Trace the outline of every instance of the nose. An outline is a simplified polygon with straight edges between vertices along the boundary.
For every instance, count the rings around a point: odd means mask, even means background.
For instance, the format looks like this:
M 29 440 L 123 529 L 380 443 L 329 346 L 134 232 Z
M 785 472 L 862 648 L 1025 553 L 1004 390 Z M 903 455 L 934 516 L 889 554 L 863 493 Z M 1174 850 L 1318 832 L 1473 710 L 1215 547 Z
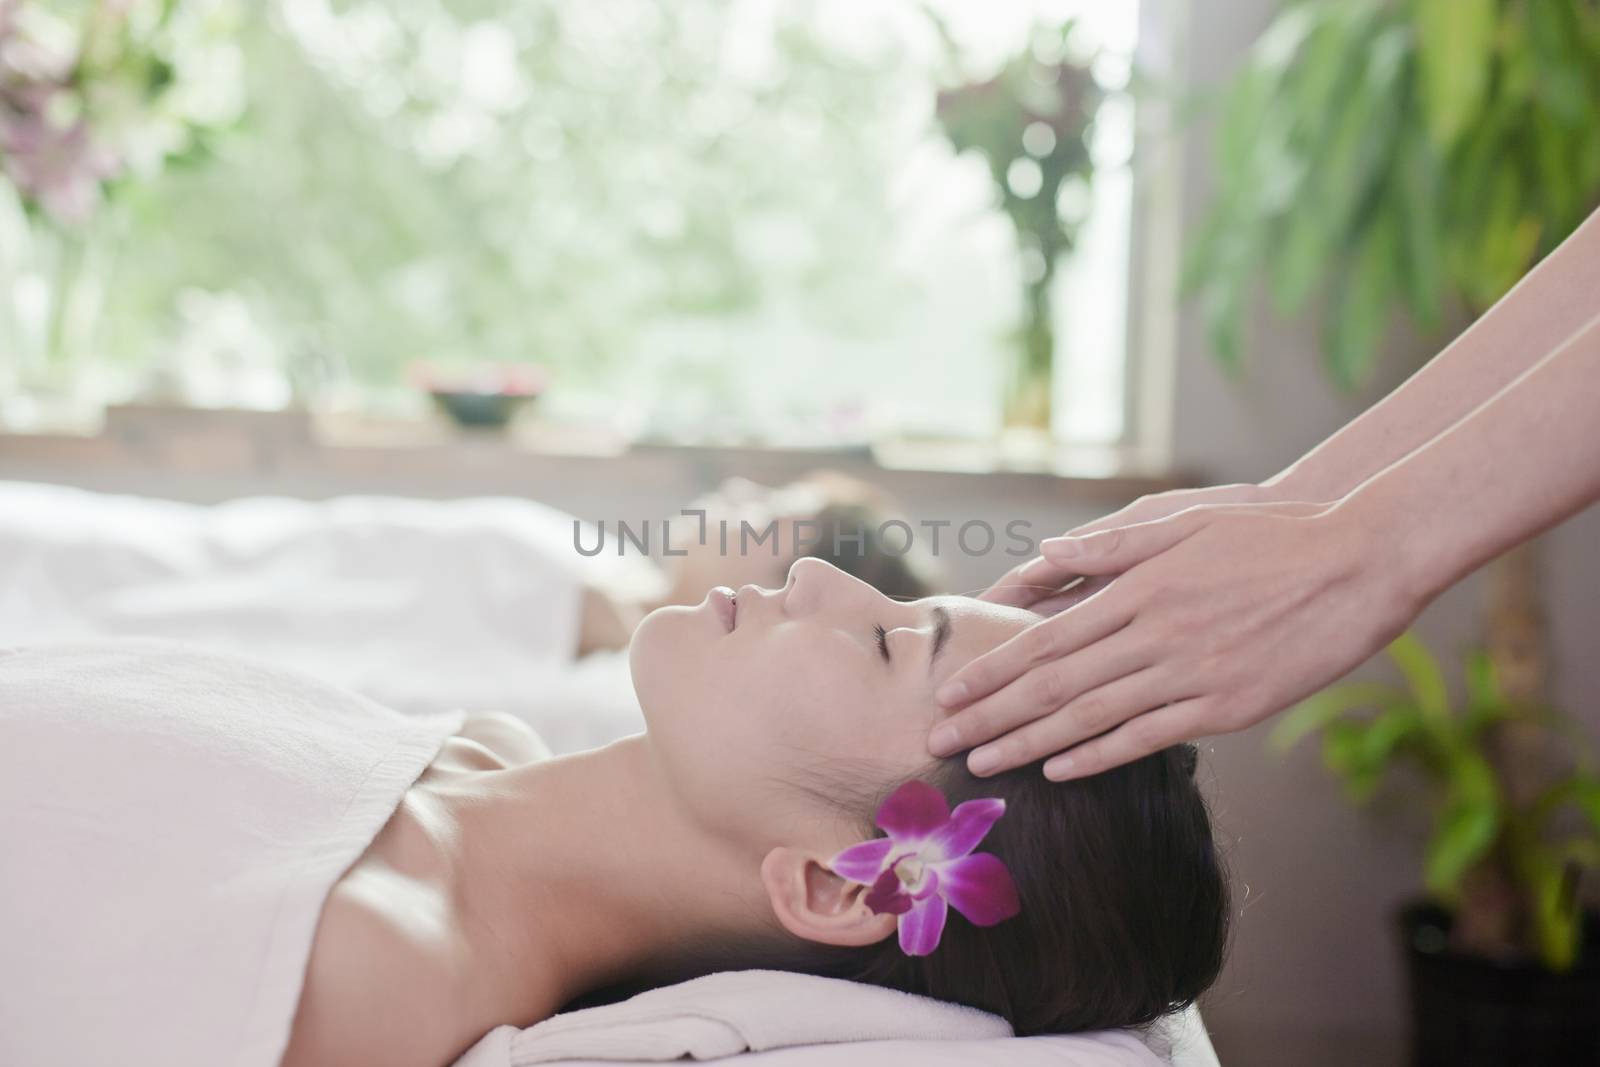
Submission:
M 803 556 L 790 566 L 784 603 L 785 612 L 792 615 L 811 613 L 823 606 L 847 608 L 880 596 L 873 587 L 821 559 Z

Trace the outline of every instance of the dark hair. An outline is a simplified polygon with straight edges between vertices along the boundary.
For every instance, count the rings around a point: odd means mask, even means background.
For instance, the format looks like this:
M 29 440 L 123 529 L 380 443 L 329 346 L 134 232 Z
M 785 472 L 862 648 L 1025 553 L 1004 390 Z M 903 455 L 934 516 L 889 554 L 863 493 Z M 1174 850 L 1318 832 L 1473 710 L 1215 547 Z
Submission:
M 1038 763 L 982 780 L 968 773 L 962 758 L 941 761 L 924 777 L 942 790 L 952 807 L 968 799 L 999 796 L 1007 801 L 1007 811 L 979 847 L 1000 857 L 1014 876 L 1021 900 L 1021 914 L 994 927 L 978 928 L 952 910 L 940 943 L 928 957 L 906 957 L 894 937 L 859 949 L 801 946 L 793 959 L 762 964 L 881 985 L 978 1008 L 1005 1017 L 1019 1035 L 1141 1026 L 1195 1001 L 1217 978 L 1223 962 L 1230 916 L 1230 894 L 1203 798 L 1194 780 L 1195 748 L 1181 744 L 1095 776 L 1063 783 L 1048 781 Z M 863 836 L 877 836 L 868 821 Z
M 1142 1026 L 1194 1002 L 1218 978 L 1225 955 L 1231 907 L 1226 871 L 1216 848 L 1205 802 L 1194 779 L 1198 751 L 1185 743 L 1109 771 L 1061 784 L 1045 779 L 1040 762 L 984 779 L 967 773 L 964 756 L 940 761 L 919 777 L 940 788 L 952 807 L 972 798 L 1004 797 L 1008 809 L 979 846 L 1003 860 L 1019 888 L 1020 914 L 993 927 L 977 928 L 951 909 L 939 946 L 927 957 L 906 957 L 893 935 L 866 947 L 840 948 L 803 941 L 785 933 L 748 939 L 702 939 L 660 969 L 584 994 L 563 1011 L 620 1000 L 648 988 L 721 970 L 752 968 L 787 970 L 871 983 L 974 1007 L 1006 1018 L 1019 1036 Z M 863 839 L 880 835 L 870 817 L 900 781 L 884 787 L 867 763 L 843 772 L 835 764 L 794 785 L 858 823 Z

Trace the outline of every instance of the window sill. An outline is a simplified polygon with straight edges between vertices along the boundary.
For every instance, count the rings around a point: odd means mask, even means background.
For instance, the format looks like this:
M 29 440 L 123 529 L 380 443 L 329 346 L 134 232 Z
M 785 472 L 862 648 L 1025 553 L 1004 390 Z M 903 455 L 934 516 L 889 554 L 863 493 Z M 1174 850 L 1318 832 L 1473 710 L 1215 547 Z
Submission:
M 774 485 L 824 466 L 875 480 L 891 489 L 909 483 L 930 488 L 982 477 L 990 491 L 1047 491 L 1089 501 L 1125 499 L 1196 483 L 1175 471 L 1156 469 L 1121 449 L 1050 446 L 1043 450 L 1012 447 L 1000 442 L 906 439 L 835 448 L 631 442 L 597 428 L 574 429 L 529 420 L 502 432 L 461 431 L 443 422 L 314 417 L 304 412 L 247 412 L 130 405 L 109 409 L 103 428 L 95 435 L 0 432 L 0 477 L 69 480 L 107 475 L 159 476 L 177 483 L 194 480 L 313 484 L 330 492 L 409 491 L 536 495 L 541 482 L 596 478 L 682 480 L 685 471 L 704 484 L 735 474 Z

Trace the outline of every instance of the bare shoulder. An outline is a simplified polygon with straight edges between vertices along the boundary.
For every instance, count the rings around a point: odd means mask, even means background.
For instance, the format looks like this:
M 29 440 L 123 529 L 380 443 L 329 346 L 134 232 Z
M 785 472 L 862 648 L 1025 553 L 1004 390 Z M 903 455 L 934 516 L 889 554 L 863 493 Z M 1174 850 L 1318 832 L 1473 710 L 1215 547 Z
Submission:
M 549 758 L 552 754 L 543 741 L 525 722 L 506 713 L 492 711 L 469 714 L 459 732 L 461 736 L 477 742 L 512 766 Z
M 388 1067 L 441 1067 L 463 1052 L 463 1036 L 455 1025 L 462 1016 L 448 994 L 458 986 L 454 972 L 455 946 L 445 908 L 428 888 L 388 871 L 354 871 L 333 888 L 323 909 L 290 1040 L 279 1067 L 324 1067 L 360 1063 L 381 1063 Z

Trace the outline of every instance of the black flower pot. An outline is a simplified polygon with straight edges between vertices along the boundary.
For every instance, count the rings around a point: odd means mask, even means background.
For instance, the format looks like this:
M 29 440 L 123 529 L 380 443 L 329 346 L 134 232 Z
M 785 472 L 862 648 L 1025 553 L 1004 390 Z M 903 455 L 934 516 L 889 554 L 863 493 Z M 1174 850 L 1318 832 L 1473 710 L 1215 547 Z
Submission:
M 1452 951 L 1447 945 L 1452 919 L 1442 908 L 1426 903 L 1415 903 L 1400 909 L 1399 923 L 1407 965 L 1413 1016 L 1413 1062 L 1416 1067 L 1505 1067 L 1512 1065 L 1600 1065 L 1600 915 L 1586 915 L 1584 956 L 1568 974 L 1553 973 L 1532 960 L 1502 962 Z

